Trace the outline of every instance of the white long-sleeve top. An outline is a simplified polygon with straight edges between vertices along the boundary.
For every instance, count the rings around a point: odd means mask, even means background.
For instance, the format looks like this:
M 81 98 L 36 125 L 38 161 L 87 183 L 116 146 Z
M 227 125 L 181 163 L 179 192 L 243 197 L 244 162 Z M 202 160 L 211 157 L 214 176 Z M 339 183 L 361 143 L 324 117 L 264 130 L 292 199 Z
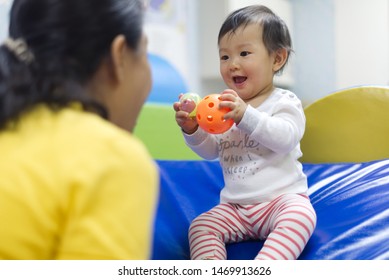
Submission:
M 255 108 L 249 105 L 240 123 L 223 134 L 209 134 L 200 128 L 194 133 L 190 135 L 183 133 L 187 145 L 202 158 L 209 160 L 219 159 L 223 172 L 225 185 L 220 194 L 220 202 L 224 202 L 244 204 L 253 204 L 270 201 L 282 194 L 289 193 L 300 193 L 305 194 L 307 190 L 307 179 L 302 170 L 302 165 L 298 160 L 302 155 L 300 148 L 300 141 L 305 131 L 305 115 L 300 101 L 295 94 L 289 91 L 276 88 L 273 92 L 259 107 Z

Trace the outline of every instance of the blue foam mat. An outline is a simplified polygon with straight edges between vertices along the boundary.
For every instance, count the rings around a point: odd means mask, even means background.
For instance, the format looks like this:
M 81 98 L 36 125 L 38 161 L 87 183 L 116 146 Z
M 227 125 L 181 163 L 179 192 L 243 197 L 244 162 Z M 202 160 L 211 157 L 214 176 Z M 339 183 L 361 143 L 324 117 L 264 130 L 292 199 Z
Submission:
M 299 259 L 389 259 L 389 159 L 374 162 L 349 164 L 304 164 L 303 168 L 308 177 L 309 187 L 309 195 L 318 217 L 316 229 Z M 161 189 L 155 224 L 152 258 L 160 260 L 176 260 L 189 259 L 189 248 L 187 234 L 190 223 L 194 218 L 203 212 L 208 210 L 218 203 L 220 190 L 223 185 L 222 171 L 217 161 L 169 161 L 157 160 L 160 171 Z M 253 259 L 263 244 L 260 240 L 227 245 L 228 259 Z

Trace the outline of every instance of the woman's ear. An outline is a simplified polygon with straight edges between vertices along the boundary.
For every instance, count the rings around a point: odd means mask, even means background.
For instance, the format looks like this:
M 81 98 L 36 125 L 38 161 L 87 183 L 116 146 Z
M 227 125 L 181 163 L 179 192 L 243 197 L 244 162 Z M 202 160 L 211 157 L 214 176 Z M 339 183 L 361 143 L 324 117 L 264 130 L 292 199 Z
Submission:
M 126 61 L 126 46 L 127 48 L 126 41 L 124 35 L 119 35 L 114 38 L 114 39 L 111 44 L 111 54 L 112 78 L 117 82 L 118 82 L 122 81 L 125 77 L 124 68 Z
M 288 57 L 288 53 L 286 49 L 284 48 L 280 48 L 274 53 L 274 57 L 273 70 L 275 72 L 279 71 L 284 65 L 286 62 Z

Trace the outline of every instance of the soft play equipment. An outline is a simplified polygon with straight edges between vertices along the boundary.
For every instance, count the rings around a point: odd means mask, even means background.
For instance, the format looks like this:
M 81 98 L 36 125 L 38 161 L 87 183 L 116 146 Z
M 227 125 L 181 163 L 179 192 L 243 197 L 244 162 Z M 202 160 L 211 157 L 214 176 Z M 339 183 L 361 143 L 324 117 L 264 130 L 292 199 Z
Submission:
M 307 126 L 306 133 L 301 143 L 303 168 L 308 178 L 310 198 L 317 214 L 317 226 L 311 238 L 299 259 L 307 260 L 342 259 L 354 260 L 367 259 L 389 259 L 389 92 L 389 88 L 376 86 L 361 86 L 340 91 L 329 95 L 306 108 Z M 186 147 L 180 131 L 175 122 L 172 103 L 146 104 L 138 123 L 138 136 L 144 141 L 155 159 L 160 171 L 160 191 L 155 220 L 152 259 L 165 260 L 182 260 L 189 259 L 188 228 L 194 218 L 218 203 L 220 190 L 223 185 L 222 171 L 218 162 L 202 160 Z M 227 245 L 228 259 L 253 260 L 264 241 L 250 241 L 241 243 Z
M 304 170 L 308 177 L 309 187 L 309 195 L 317 214 L 317 227 L 299 259 L 389 259 L 389 159 L 364 163 L 304 164 Z M 220 190 L 223 185 L 222 173 L 218 161 L 167 161 L 159 160 L 158 164 L 161 172 L 161 190 L 155 226 L 153 253 L 152 258 L 162 260 L 188 260 L 190 255 L 187 234 L 190 223 L 196 216 L 208 210 L 218 203 Z M 247 242 L 227 245 L 227 251 L 228 259 L 243 260 L 249 260 L 254 258 L 262 245 L 263 241 L 251 241 Z
M 151 154 L 156 159 L 200 159 L 197 155 L 187 148 L 185 144 L 182 140 L 182 135 L 175 121 L 175 113 L 173 109 L 173 103 L 177 101 L 180 94 L 187 92 L 187 87 L 181 75 L 172 64 L 165 59 L 155 54 L 149 54 L 149 61 L 151 66 L 152 76 L 152 81 L 153 85 L 149 96 L 146 103 L 143 107 L 141 112 L 134 132 L 136 136 L 142 140 Z
M 301 160 L 304 162 L 319 163 L 328 162 L 357 162 L 389 158 L 389 87 L 367 86 L 361 86 L 343 90 L 330 95 L 316 102 L 305 108 L 305 113 L 307 121 L 305 134 L 302 140 L 301 145 L 304 154 Z
M 148 53 L 148 59 L 151 67 L 152 81 L 152 86 L 151 91 L 147 100 L 148 103 L 156 103 L 171 104 L 177 101 L 178 95 L 187 91 L 187 87 L 182 76 L 176 68 L 167 60 L 159 55 Z

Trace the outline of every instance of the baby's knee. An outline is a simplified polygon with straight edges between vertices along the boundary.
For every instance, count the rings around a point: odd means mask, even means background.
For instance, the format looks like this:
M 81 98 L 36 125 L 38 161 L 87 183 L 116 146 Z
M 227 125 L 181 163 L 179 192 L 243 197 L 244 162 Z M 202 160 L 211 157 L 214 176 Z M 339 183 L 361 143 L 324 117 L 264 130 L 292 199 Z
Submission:
M 189 232 L 191 233 L 195 231 L 203 231 L 207 229 L 208 227 L 209 226 L 205 223 L 203 223 L 200 217 L 196 217 L 191 223 L 189 228 Z
M 208 217 L 201 215 L 200 215 L 191 222 L 189 229 L 189 235 L 195 234 L 198 235 L 198 234 L 211 233 L 217 232 L 217 230 L 215 226 L 215 222 L 211 219 Z

